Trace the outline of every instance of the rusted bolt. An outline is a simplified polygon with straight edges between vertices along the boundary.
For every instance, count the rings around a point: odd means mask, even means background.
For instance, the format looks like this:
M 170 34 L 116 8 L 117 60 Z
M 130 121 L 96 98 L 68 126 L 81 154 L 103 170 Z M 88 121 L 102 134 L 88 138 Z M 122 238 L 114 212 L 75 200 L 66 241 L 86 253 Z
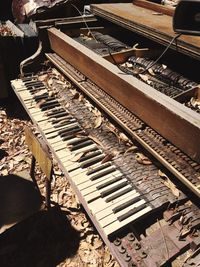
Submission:
M 127 262 L 129 262 L 131 259 L 131 257 L 127 252 L 124 256 L 124 260 Z
M 114 243 L 115 246 L 119 246 L 121 244 L 121 240 L 118 238 L 116 238 L 113 243 Z
M 134 248 L 135 250 L 139 250 L 141 247 L 140 243 L 136 242 L 135 244 L 134 242 Z
M 142 258 L 146 258 L 147 257 L 147 253 L 145 251 L 141 251 L 140 256 Z
M 129 233 L 127 236 L 127 237 L 129 241 L 134 241 L 135 239 L 135 235 L 134 237 L 133 233 Z
M 121 245 L 119 248 L 119 252 L 122 254 L 126 252 L 126 249 Z

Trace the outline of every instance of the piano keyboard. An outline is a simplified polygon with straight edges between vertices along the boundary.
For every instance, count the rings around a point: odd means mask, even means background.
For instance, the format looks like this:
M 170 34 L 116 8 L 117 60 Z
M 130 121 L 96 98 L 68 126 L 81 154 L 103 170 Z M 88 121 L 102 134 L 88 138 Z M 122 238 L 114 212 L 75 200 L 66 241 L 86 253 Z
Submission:
M 130 171 L 122 171 L 126 166 L 120 162 L 120 157 L 116 160 L 117 164 L 113 161 L 102 162 L 106 155 L 105 151 L 87 135 L 79 120 L 66 108 L 58 98 L 49 93 L 49 89 L 45 84 L 34 77 L 26 78 L 12 81 L 12 87 L 26 110 L 43 135 L 49 145 L 51 150 L 57 159 L 62 163 L 61 166 L 68 175 L 71 182 L 76 190 L 86 202 L 86 208 L 95 219 L 107 237 L 131 223 L 142 218 L 154 210 L 169 202 L 169 199 L 177 200 L 171 193 L 171 191 L 161 183 L 158 176 L 153 175 L 152 180 L 150 178 L 143 187 L 144 191 L 141 193 L 141 180 L 145 171 L 146 166 L 140 165 L 139 172 L 134 174 Z M 132 175 L 138 187 L 134 185 L 130 178 Z

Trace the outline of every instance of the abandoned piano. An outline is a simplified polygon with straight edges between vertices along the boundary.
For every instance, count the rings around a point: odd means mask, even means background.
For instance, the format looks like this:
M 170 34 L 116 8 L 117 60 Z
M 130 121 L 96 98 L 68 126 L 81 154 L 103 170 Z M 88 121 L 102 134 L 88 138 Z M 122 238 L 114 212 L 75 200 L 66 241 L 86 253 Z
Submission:
M 24 72 L 21 78 L 11 82 L 13 89 L 32 120 L 39 130 L 61 168 L 70 182 L 86 211 L 105 242 L 122 266 L 198 266 L 200 259 L 199 247 L 200 243 L 199 229 L 200 225 L 200 211 L 198 205 L 200 194 L 200 131 L 198 74 L 194 71 L 199 68 L 200 42 L 197 37 L 181 36 L 176 38 L 171 25 L 172 17 L 131 3 L 122 4 L 107 4 L 91 5 L 93 16 L 71 18 L 55 22 L 53 28 L 37 22 L 44 48 L 39 51 L 44 60 L 40 71 L 29 73 Z M 28 62 L 33 61 L 34 56 L 21 64 L 24 71 Z M 40 54 L 36 52 L 35 59 Z M 178 265 L 177 259 L 182 263 Z

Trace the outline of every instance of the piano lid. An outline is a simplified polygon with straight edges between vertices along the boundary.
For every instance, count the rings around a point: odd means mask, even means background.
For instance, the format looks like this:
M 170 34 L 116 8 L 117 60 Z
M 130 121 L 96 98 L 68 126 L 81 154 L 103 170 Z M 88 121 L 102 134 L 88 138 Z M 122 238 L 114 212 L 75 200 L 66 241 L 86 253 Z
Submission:
M 91 10 L 94 15 L 102 17 L 112 22 L 128 29 L 155 41 L 166 46 L 168 46 L 174 36 L 176 36 L 173 30 L 172 23 L 172 17 L 143 7 L 137 6 L 132 3 L 119 3 L 117 4 L 95 4 L 91 5 Z M 180 36 L 177 41 L 172 43 L 171 48 L 175 50 L 178 48 L 178 51 L 195 58 L 199 60 L 200 58 L 200 37 Z

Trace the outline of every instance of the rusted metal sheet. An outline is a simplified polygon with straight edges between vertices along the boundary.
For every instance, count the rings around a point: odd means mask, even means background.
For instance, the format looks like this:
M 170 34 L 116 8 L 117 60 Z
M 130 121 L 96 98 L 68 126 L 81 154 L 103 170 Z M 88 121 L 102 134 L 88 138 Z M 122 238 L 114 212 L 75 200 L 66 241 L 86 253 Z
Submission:
M 173 100 L 169 98 L 140 81 L 135 77 L 126 75 L 120 71 L 117 67 L 81 45 L 55 28 L 48 29 L 48 31 L 51 47 L 55 52 L 71 64 L 114 98 L 150 126 L 196 161 L 200 162 L 200 119 L 199 115 Z
M 94 15 L 100 16 L 119 25 L 146 37 L 164 45 L 168 45 L 171 41 L 175 34 L 172 28 L 172 17 L 165 15 L 159 15 L 151 10 L 128 3 L 123 3 L 119 4 L 111 4 L 91 5 L 91 10 Z M 200 41 L 199 37 L 187 36 L 182 36 L 177 39 L 177 41 L 171 44 L 171 48 L 178 51 L 195 58 L 200 59 Z

